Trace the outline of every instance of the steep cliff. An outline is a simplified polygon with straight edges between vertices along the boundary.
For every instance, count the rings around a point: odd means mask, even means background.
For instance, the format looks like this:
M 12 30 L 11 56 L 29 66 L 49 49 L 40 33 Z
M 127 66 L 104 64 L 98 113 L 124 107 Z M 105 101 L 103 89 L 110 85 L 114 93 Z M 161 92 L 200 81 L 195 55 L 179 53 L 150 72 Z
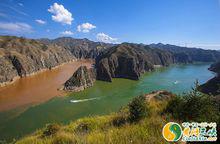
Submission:
M 215 95 L 219 95 L 220 97 L 220 62 L 218 62 L 210 66 L 209 70 L 210 70 L 216 73 L 216 76 L 215 77 L 211 79 L 207 82 L 199 87 L 199 89 L 200 91 L 205 93 Z
M 124 43 L 110 48 L 104 51 L 96 58 L 97 78 L 97 79 L 107 81 L 111 81 L 113 77 L 114 78 L 126 78 L 136 80 L 138 80 L 141 74 L 147 71 L 150 71 L 154 69 L 154 65 L 161 65 L 166 66 L 175 62 L 174 61 L 172 54 L 169 52 L 157 49 L 152 49 L 145 45 L 140 44 L 136 44 Z
M 94 42 L 87 39 L 76 39 L 69 37 L 60 37 L 62 38 L 52 39 L 54 40 L 46 39 L 42 39 L 38 40 L 46 44 L 55 44 L 64 48 L 71 52 L 73 56 L 75 56 L 77 58 L 90 58 L 94 59 L 100 52 L 101 51 L 109 47 L 113 46 L 113 44 L 109 44 L 98 42 Z
M 35 40 L 16 37 L 8 36 L 0 36 L 0 82 L 1 84 L 12 81 L 15 77 L 21 77 L 29 75 L 39 71 L 43 69 L 50 69 L 63 63 L 66 62 L 73 60 L 74 58 L 69 51 L 64 49 L 61 47 L 53 45 L 49 45 L 43 44 Z
M 87 69 L 87 67 L 86 66 L 82 66 L 80 67 L 79 67 L 77 71 L 72 75 L 72 77 L 65 82 L 63 88 L 61 89 L 68 91 L 72 91 L 76 92 L 81 91 L 89 87 L 93 86 L 93 84 L 95 80 L 95 73 L 93 69 Z
M 151 44 L 150 47 L 155 48 L 160 48 L 160 49 L 168 51 L 172 53 L 175 59 L 175 63 L 184 63 L 201 62 L 215 62 L 220 61 L 220 52 L 215 50 L 206 50 L 198 48 L 191 48 L 183 47 L 167 44 L 157 43 L 159 44 Z

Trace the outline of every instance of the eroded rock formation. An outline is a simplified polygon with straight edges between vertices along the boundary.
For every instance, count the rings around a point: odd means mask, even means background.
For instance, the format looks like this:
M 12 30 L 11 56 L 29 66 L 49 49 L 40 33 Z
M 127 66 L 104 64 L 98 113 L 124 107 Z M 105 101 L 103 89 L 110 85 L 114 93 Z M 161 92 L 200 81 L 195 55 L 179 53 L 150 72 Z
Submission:
M 21 77 L 33 74 L 44 69 L 50 69 L 61 64 L 72 60 L 76 58 L 67 50 L 66 50 L 59 46 L 43 44 L 35 40 L 28 39 L 9 36 L 0 36 L 0 82 L 1 84 L 6 83 L 12 81 L 16 77 Z
M 81 66 L 81 68 L 80 66 L 76 72 L 74 72 L 74 73 L 64 84 L 62 89 L 67 91 L 71 91 L 76 92 L 81 91 L 89 87 L 93 86 L 93 84 L 96 78 L 95 77 L 95 73 L 94 69 L 87 69 L 87 67 L 85 66 Z
M 103 52 L 97 57 L 96 61 L 97 75 L 97 79 L 107 81 L 112 81 L 112 78 L 126 78 L 136 80 L 138 80 L 141 75 L 147 71 L 150 71 L 154 69 L 154 65 L 159 65 L 166 66 L 170 64 L 174 63 L 174 59 L 171 53 L 158 49 L 152 49 L 145 45 L 137 44 L 124 43 L 119 45 L 118 45 L 111 48 Z

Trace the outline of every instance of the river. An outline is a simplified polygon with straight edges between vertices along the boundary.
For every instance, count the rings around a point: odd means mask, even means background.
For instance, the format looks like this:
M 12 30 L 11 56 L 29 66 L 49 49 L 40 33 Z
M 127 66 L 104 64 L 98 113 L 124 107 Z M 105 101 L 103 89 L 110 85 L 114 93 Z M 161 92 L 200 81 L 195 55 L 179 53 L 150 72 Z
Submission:
M 51 70 L 47 70 L 31 76 L 26 77 L 19 79 L 12 84 L 0 88 L 0 112 L 7 111 L 16 108 L 26 108 L 31 105 L 40 104 L 38 103 L 44 102 L 56 96 L 61 96 L 65 95 L 65 93 L 61 91 L 58 90 L 65 81 L 70 78 L 75 71 L 82 65 L 84 65 L 88 67 L 91 67 L 92 61 L 86 60 L 82 60 L 80 61 L 76 61 L 64 64 L 56 68 Z
M 47 123 L 51 123 L 56 122 L 66 124 L 73 120 L 87 116 L 100 115 L 107 114 L 116 111 L 121 107 L 125 105 L 134 97 L 138 95 L 156 90 L 166 90 L 171 91 L 177 94 L 189 91 L 193 85 L 196 79 L 198 79 L 200 83 L 204 83 L 215 75 L 207 69 L 210 64 L 206 64 L 187 64 L 175 65 L 165 68 L 160 68 L 153 72 L 149 72 L 143 75 L 139 81 L 136 81 L 124 79 L 113 79 L 113 83 L 104 82 L 100 81 L 96 81 L 94 86 L 85 90 L 81 92 L 67 94 L 69 95 L 65 97 L 56 97 L 50 100 L 40 104 L 30 107 L 23 112 L 20 108 L 16 108 L 12 110 L 6 111 L 0 113 L 0 139 L 7 139 L 18 138 L 25 135 L 30 133 L 39 128 L 44 127 Z M 51 83 L 45 81 L 45 87 Z M 65 71 L 61 69 L 60 73 L 65 74 Z

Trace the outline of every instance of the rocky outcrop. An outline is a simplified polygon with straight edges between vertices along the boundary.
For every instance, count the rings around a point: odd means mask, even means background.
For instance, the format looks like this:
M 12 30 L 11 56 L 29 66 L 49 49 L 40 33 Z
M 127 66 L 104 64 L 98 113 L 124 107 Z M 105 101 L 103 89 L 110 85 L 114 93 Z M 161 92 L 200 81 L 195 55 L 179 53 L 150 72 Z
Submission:
M 0 81 L 1 85 L 8 83 L 12 81 L 17 77 L 22 77 L 33 74 L 39 71 L 46 69 L 50 69 L 61 64 L 72 60 L 75 59 L 69 51 L 62 48 L 63 47 L 52 45 L 47 45 L 39 42 L 35 40 L 16 37 L 8 36 L 0 36 Z
M 154 91 L 150 93 L 144 95 L 146 100 L 147 102 L 148 100 L 148 102 L 152 100 L 167 101 L 176 96 L 176 95 L 170 92 L 163 90 L 159 90 L 161 91 Z
M 207 94 L 218 95 L 220 96 L 220 62 L 219 62 L 217 63 L 216 63 L 210 66 L 209 70 L 210 70 L 216 73 L 216 76 L 215 77 L 211 79 L 207 82 L 199 87 L 199 90 L 202 92 Z
M 77 71 L 72 75 L 72 77 L 65 82 L 62 89 L 66 91 L 71 91 L 76 92 L 81 91 L 89 87 L 93 86 L 93 84 L 96 78 L 95 79 L 95 74 L 94 69 L 87 69 L 87 67 L 86 66 L 82 66 L 80 67 L 79 67 Z
M 215 50 L 206 50 L 198 48 L 193 48 L 183 47 L 167 44 L 157 43 L 159 44 L 151 44 L 150 47 L 153 48 L 160 48 L 160 49 L 168 51 L 172 53 L 175 59 L 175 63 L 184 63 L 201 62 L 216 62 L 220 61 L 220 52 Z
M 80 59 L 84 58 L 85 59 L 90 58 L 94 59 L 99 53 L 109 47 L 113 46 L 113 44 L 109 44 L 98 42 L 94 42 L 87 39 L 76 39 L 69 37 L 60 37 L 62 38 L 52 39 L 54 40 L 46 39 L 42 39 L 38 40 L 46 44 L 54 44 L 62 47 L 71 52 L 73 56 L 74 56 L 79 59 L 82 58 Z
M 129 79 L 138 80 L 142 73 L 145 73 L 146 71 L 150 71 L 154 69 L 154 65 L 161 65 L 166 66 L 175 62 L 174 61 L 172 54 L 166 51 L 161 50 L 157 49 L 152 49 L 145 45 L 139 44 L 140 45 L 136 44 L 124 43 L 110 48 L 104 51 L 96 58 L 97 78 L 98 80 L 102 80 L 111 82 L 113 77 L 114 78 L 127 78 Z

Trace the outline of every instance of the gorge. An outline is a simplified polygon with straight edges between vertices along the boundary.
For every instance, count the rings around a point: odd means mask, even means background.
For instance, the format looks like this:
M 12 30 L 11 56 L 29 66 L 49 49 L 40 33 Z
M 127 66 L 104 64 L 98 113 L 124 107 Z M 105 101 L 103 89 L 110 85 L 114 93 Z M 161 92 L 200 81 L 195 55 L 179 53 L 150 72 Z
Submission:
M 167 90 L 177 93 L 189 91 L 195 80 L 199 79 L 200 83 L 203 84 L 214 76 L 208 69 L 211 62 L 217 62 L 220 58 L 220 52 L 211 50 L 193 49 L 189 49 L 179 52 L 158 47 L 158 48 L 142 44 L 125 43 L 119 44 L 108 44 L 95 42 L 85 39 L 77 39 L 64 37 L 52 40 L 44 39 L 35 40 L 16 37 L 1 36 L 0 41 L 0 79 L 2 84 L 9 83 L 15 78 L 20 78 L 12 84 L 0 89 L 0 94 L 1 109 L 6 111 L 0 113 L 0 132 L 2 132 L 0 139 L 7 139 L 18 138 L 32 132 L 48 123 L 53 122 L 67 123 L 72 120 L 91 115 L 101 115 L 116 111 L 135 96 L 156 90 Z M 80 83 L 79 87 L 82 86 L 84 91 L 71 93 L 60 94 L 58 89 L 67 81 L 74 76 L 74 72 L 84 64 L 89 68 L 95 68 L 96 77 L 97 81 L 92 84 L 90 80 Z M 27 86 L 21 95 L 16 92 L 11 94 L 14 87 L 20 89 L 23 85 L 31 85 L 31 79 L 30 75 L 36 74 L 36 80 L 40 77 L 37 73 L 41 71 L 46 71 L 42 73 L 45 81 L 40 81 L 31 88 Z M 25 106 L 21 102 L 27 102 L 29 106 L 24 110 L 20 111 L 18 107 Z M 85 63 L 81 63 L 80 59 L 89 59 L 93 62 Z M 60 95 L 68 95 L 68 97 L 54 97 Z M 34 99 L 41 97 L 48 98 L 43 100 Z M 75 87 L 76 85 L 70 81 L 69 85 Z M 6 89 L 5 92 L 1 91 L 2 89 Z M 50 91 L 53 92 L 47 97 Z M 2 105 L 8 102 L 9 105 Z M 180 49 L 183 47 L 178 47 L 175 49 Z M 206 59 L 206 55 L 209 55 Z M 87 88 L 88 84 L 90 88 Z M 53 89 L 47 89 L 48 87 Z

